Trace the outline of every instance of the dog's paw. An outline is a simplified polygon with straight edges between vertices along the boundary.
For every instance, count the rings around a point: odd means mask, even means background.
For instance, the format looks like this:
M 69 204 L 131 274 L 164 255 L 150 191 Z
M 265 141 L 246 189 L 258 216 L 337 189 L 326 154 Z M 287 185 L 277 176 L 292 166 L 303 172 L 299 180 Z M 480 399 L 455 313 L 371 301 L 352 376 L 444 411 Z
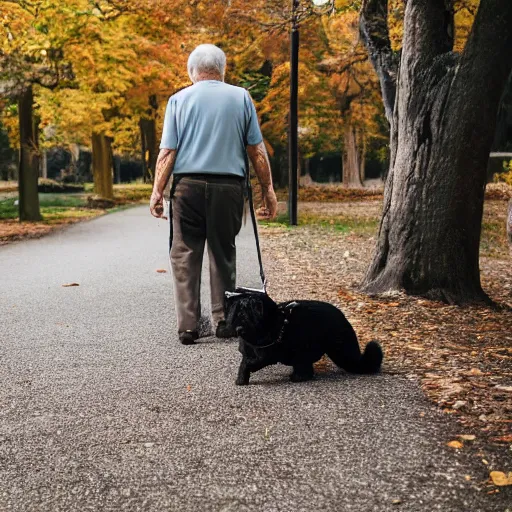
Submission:
M 239 377 L 239 378 L 236 379 L 235 384 L 239 386 L 244 386 L 249 384 L 249 379 Z

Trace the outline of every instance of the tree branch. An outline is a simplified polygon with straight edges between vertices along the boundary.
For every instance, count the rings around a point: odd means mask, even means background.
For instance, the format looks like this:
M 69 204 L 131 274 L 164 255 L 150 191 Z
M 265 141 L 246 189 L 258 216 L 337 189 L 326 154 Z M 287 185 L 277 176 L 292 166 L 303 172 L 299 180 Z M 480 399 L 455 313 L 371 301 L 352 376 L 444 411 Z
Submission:
M 405 59 L 411 58 L 424 63 L 429 67 L 433 59 L 445 53 L 452 51 L 454 42 L 454 0 L 408 0 L 405 11 L 404 22 L 404 36 L 402 50 Z
M 398 57 L 391 47 L 387 18 L 388 3 L 387 0 L 363 0 L 363 3 L 360 16 L 360 33 L 369 55 L 373 66 L 379 78 L 385 111 L 386 117 L 390 125 L 392 124 L 394 106 L 396 94 L 396 82 L 398 66 Z
M 508 0 L 481 0 L 479 8 L 467 43 L 461 58 L 460 67 L 477 70 L 477 75 L 474 79 L 479 82 L 484 82 L 486 88 L 492 89 L 497 87 L 501 92 L 512 70 L 512 2 Z

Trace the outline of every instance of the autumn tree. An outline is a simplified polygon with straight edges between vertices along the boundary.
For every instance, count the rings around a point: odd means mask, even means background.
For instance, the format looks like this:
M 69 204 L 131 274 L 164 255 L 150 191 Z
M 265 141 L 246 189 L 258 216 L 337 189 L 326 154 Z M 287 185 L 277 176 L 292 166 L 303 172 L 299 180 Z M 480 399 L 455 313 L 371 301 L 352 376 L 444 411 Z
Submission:
M 56 2 L 40 1 L 28 2 L 22 1 L 0 2 L 3 14 L 0 24 L 3 34 L 0 44 L 0 95 L 17 103 L 19 126 L 19 146 L 20 150 L 18 179 L 19 183 L 19 221 L 36 221 L 41 219 L 38 194 L 39 154 L 38 140 L 39 130 L 38 123 L 34 115 L 34 87 L 53 89 L 72 78 L 71 68 L 64 58 L 64 47 L 70 35 L 68 31 L 62 29 L 62 25 L 75 28 L 69 17 L 70 8 Z
M 378 80 L 370 64 L 366 50 L 360 42 L 358 27 L 359 14 L 348 1 L 338 13 L 326 19 L 324 23 L 328 56 L 319 65 L 320 69 L 329 76 L 329 83 L 338 108 L 343 135 L 342 153 L 343 183 L 346 187 L 362 187 L 365 175 L 365 163 L 366 145 L 369 138 L 379 136 L 380 129 L 377 119 L 381 112 L 378 95 Z
M 481 0 L 468 40 L 460 54 L 454 51 L 454 1 L 408 0 L 405 7 L 401 53 L 394 52 L 390 42 L 387 0 L 364 0 L 361 13 L 361 32 L 380 80 L 384 104 L 391 131 L 391 157 L 376 251 L 364 281 L 365 291 L 372 293 L 399 290 L 453 303 L 489 301 L 480 284 L 479 261 L 479 247 L 487 164 L 496 124 L 496 115 L 502 92 L 512 68 L 512 3 L 508 0 Z

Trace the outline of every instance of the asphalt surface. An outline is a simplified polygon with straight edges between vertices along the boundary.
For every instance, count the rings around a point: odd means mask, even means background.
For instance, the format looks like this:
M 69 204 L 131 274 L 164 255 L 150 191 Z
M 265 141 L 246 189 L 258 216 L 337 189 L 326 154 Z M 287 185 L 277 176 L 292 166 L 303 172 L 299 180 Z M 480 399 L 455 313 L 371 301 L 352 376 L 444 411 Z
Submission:
M 139 207 L 80 224 L 41 239 L 0 247 L 0 511 L 216 511 L 220 512 L 283 511 L 506 511 L 504 497 L 487 495 L 484 483 L 488 475 L 480 461 L 464 452 L 458 453 L 444 445 L 462 431 L 450 419 L 440 415 L 428 404 L 415 384 L 392 375 L 353 377 L 336 370 L 325 371 L 313 382 L 293 384 L 286 379 L 290 369 L 283 366 L 268 368 L 253 376 L 247 388 L 233 385 L 240 359 L 236 342 L 205 338 L 197 346 L 181 346 L 177 339 L 170 275 L 155 272 L 167 267 L 167 223 L 151 218 L 146 207 Z M 250 230 L 246 228 L 239 241 L 239 285 L 257 286 L 258 270 Z M 79 287 L 62 287 L 75 281 Z

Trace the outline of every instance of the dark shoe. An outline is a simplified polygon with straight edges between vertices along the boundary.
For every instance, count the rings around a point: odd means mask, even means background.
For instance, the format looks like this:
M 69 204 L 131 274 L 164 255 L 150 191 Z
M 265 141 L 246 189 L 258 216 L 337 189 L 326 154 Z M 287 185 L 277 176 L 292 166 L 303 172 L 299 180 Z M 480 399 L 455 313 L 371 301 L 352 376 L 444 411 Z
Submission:
M 225 320 L 221 320 L 218 324 L 216 330 L 216 337 L 219 338 L 229 338 L 236 337 L 237 335 L 234 329 L 230 326 L 228 326 Z
M 199 336 L 197 331 L 196 331 L 186 330 L 188 331 L 180 332 L 179 335 L 179 339 L 182 345 L 193 345 L 198 338 Z

